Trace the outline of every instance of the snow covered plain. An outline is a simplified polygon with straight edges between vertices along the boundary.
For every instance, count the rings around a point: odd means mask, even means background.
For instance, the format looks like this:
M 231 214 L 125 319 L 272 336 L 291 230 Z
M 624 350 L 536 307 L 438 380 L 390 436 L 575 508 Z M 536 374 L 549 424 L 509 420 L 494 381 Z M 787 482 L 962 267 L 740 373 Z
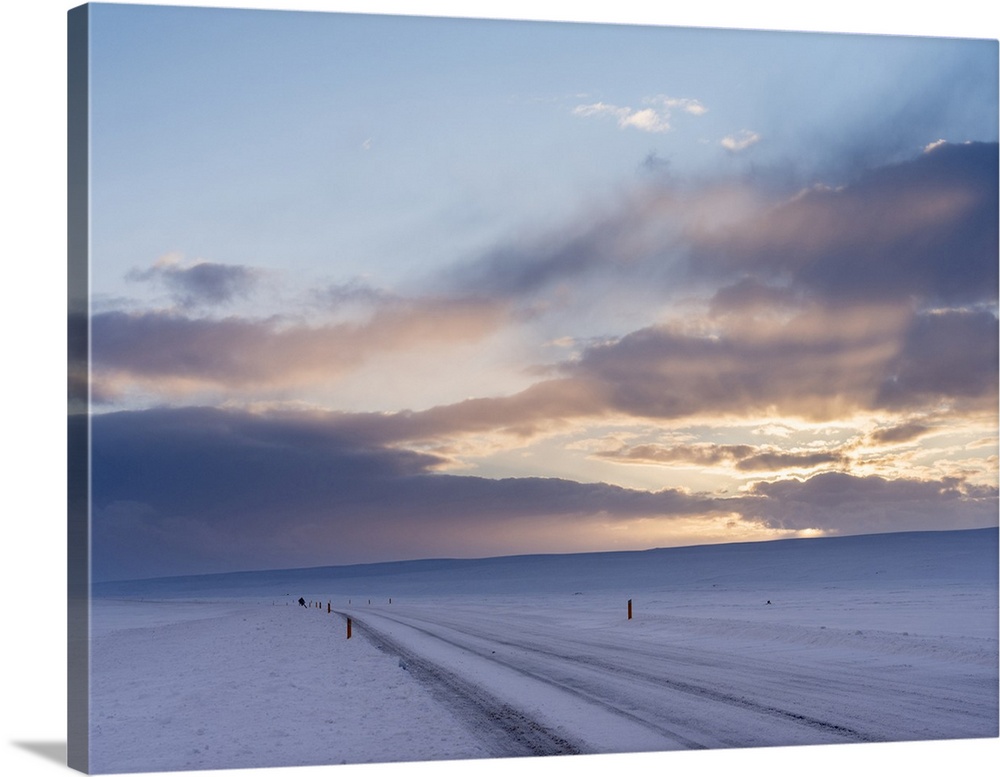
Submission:
M 998 606 L 997 529 L 894 534 L 615 553 L 407 562 L 96 585 L 92 630 L 91 771 L 104 773 L 782 746 L 998 737 Z

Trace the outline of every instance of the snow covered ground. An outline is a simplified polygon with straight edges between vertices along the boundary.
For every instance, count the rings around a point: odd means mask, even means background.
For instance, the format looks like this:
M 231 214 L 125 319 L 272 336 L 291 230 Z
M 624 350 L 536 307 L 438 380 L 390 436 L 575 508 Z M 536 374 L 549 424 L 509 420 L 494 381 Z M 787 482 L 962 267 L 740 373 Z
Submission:
M 129 772 L 681 750 L 982 738 L 998 736 L 997 533 L 996 529 L 763 543 L 625 553 L 423 562 L 231 575 L 100 586 L 93 607 L 91 767 L 94 772 Z M 352 639 L 346 639 L 346 618 L 352 619 Z

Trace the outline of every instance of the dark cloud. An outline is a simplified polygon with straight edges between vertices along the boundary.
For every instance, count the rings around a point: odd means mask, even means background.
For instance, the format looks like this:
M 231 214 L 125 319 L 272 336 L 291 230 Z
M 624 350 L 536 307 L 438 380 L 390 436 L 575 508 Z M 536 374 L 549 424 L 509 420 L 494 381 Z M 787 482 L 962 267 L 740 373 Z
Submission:
M 706 413 L 765 416 L 784 413 L 820 420 L 828 419 L 847 411 L 868 407 L 885 374 L 885 360 L 893 355 L 897 323 L 873 310 L 836 313 L 819 312 L 757 330 L 749 324 L 716 334 L 689 333 L 670 327 L 654 327 L 632 333 L 616 341 L 588 349 L 578 361 L 565 367 L 573 376 L 603 385 L 612 407 L 618 411 L 649 418 L 678 418 Z
M 876 476 L 861 477 L 839 472 L 816 474 L 807 480 L 789 479 L 754 484 L 750 489 L 748 498 L 740 500 L 739 510 L 744 517 L 759 520 L 774 528 L 791 529 L 817 528 L 843 534 L 915 530 L 957 529 L 997 525 L 997 488 L 968 485 L 959 479 L 923 480 L 900 478 L 891 480 Z
M 998 281 L 997 183 L 998 147 L 994 142 L 957 145 L 941 144 L 907 161 L 866 170 L 846 186 L 819 186 L 781 199 L 750 181 L 725 185 L 676 184 L 663 177 L 620 197 L 613 207 L 585 212 L 564 229 L 510 243 L 450 271 L 445 282 L 462 293 L 473 292 L 507 300 L 521 299 L 590 278 L 608 288 L 632 288 L 635 293 L 653 283 L 665 294 L 716 288 L 715 312 L 725 312 L 729 304 L 747 305 L 808 300 L 854 305 L 917 300 L 922 306 L 996 302 Z M 658 165 L 659 159 L 651 154 L 648 165 Z
M 397 477 L 427 473 L 442 460 L 430 455 L 364 445 L 357 437 L 339 430 L 333 417 L 291 413 L 264 415 L 205 407 L 106 413 L 93 418 L 95 504 L 106 502 L 113 493 L 116 500 L 151 501 L 172 511 L 211 507 L 217 500 L 246 509 L 263 498 L 278 503 L 314 498 L 310 495 L 329 490 L 325 484 L 390 476 Z
M 996 300 L 998 279 L 997 184 L 998 156 L 996 144 L 941 145 L 911 161 L 874 170 L 843 189 L 816 188 L 792 200 L 722 227 L 700 227 L 687 231 L 694 248 L 689 259 L 692 273 L 698 277 L 751 278 L 761 285 L 789 284 L 819 298 L 840 302 L 918 299 L 929 304 L 960 304 Z
M 467 555 L 485 547 L 528 550 L 533 528 L 600 514 L 609 521 L 652 515 L 668 517 L 712 512 L 711 500 L 670 490 L 653 493 L 604 484 L 540 478 L 490 479 L 434 474 L 442 460 L 432 455 L 370 445 L 340 415 L 286 414 L 259 415 L 208 408 L 184 408 L 103 414 L 93 418 L 93 556 L 97 580 L 238 568 L 269 568 L 446 554 Z M 509 528 L 520 524 L 528 535 L 522 540 Z
M 894 444 L 910 442 L 921 437 L 931 431 L 931 427 L 918 422 L 911 422 L 876 430 L 869 435 L 869 440 L 877 444 Z
M 131 577 L 260 566 L 286 565 L 315 563 L 312 552 L 297 535 L 325 504 L 333 527 L 349 505 L 379 492 L 387 478 L 400 478 L 429 471 L 439 460 L 429 455 L 367 447 L 339 433 L 321 418 L 298 415 L 258 416 L 209 408 L 183 408 L 106 414 L 93 417 L 93 558 L 96 578 Z M 326 533 L 324 552 L 336 556 L 335 530 Z
M 653 444 L 643 444 L 609 451 L 597 452 L 596 457 L 629 463 L 655 464 L 668 463 L 680 463 L 707 466 L 730 464 L 753 455 L 757 449 L 752 445 L 727 445 L 703 444 L 668 446 Z
M 259 279 L 259 272 L 249 267 L 208 262 L 201 262 L 188 266 L 182 266 L 173 262 L 160 262 L 148 270 L 129 273 L 130 280 L 157 280 L 163 282 L 173 294 L 178 304 L 184 307 L 227 303 L 236 298 L 248 295 Z
M 734 444 L 702 444 L 667 446 L 651 444 L 633 446 L 611 451 L 598 452 L 597 457 L 627 463 L 656 464 L 684 464 L 709 467 L 723 465 L 730 465 L 742 472 L 771 471 L 848 464 L 848 459 L 837 451 L 790 452 L 768 447 Z
M 998 390 L 998 364 L 1000 360 L 998 345 L 998 322 L 995 314 L 983 312 L 945 311 L 916 317 L 909 328 L 899 352 L 886 364 L 886 377 L 879 389 L 877 404 L 882 407 L 896 408 L 934 402 L 941 399 L 971 399 L 984 401 L 994 406 Z
M 998 321 L 994 313 L 953 311 L 913 315 L 903 308 L 818 309 L 777 323 L 755 326 L 752 321 L 740 320 L 730 327 L 711 334 L 692 334 L 665 326 L 636 331 L 618 340 L 588 348 L 578 360 L 564 367 L 572 376 L 597 386 L 615 410 L 652 418 L 676 418 L 704 413 L 729 413 L 737 415 L 780 413 L 821 420 L 854 410 L 919 409 L 941 401 L 959 401 L 985 407 L 995 405 L 997 395 Z
M 836 452 L 830 451 L 808 452 L 785 452 L 774 450 L 763 450 L 755 454 L 741 459 L 736 464 L 737 469 L 744 472 L 785 470 L 795 468 L 813 468 L 822 466 L 833 465 L 843 466 L 849 463 L 847 458 Z

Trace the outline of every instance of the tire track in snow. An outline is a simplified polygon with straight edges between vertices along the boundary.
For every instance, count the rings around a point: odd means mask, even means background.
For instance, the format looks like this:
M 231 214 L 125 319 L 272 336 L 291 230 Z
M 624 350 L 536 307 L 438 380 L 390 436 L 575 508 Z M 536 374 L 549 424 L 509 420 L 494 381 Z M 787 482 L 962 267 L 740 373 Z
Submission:
M 610 701 L 578 687 L 535 672 L 519 664 L 512 663 L 483 649 L 477 649 L 464 642 L 442 636 L 439 629 L 444 628 L 473 639 L 480 639 L 559 662 L 564 665 L 577 665 L 605 674 L 610 678 L 642 681 L 648 685 L 681 693 L 703 702 L 720 703 L 732 708 L 797 725 L 848 742 L 878 742 L 886 739 L 851 727 L 780 707 L 742 695 L 725 691 L 711 686 L 674 679 L 633 667 L 624 667 L 594 656 L 582 654 L 571 655 L 547 649 L 541 645 L 500 638 L 493 634 L 458 629 L 443 623 L 410 615 L 403 619 L 380 612 L 378 616 L 505 667 L 522 675 L 572 694 L 678 742 L 691 749 L 701 749 L 714 746 L 704 744 L 665 725 L 616 706 Z M 414 621 L 427 624 L 430 629 L 415 625 Z M 648 709 L 648 713 L 656 715 L 660 710 Z
M 645 680 L 678 692 L 692 695 L 702 700 L 711 700 L 750 711 L 775 717 L 806 726 L 812 729 L 844 737 L 854 742 L 868 742 L 885 741 L 880 737 L 874 737 L 853 728 L 759 702 L 744 696 L 724 692 L 711 687 L 669 678 L 632 668 L 627 669 L 595 657 L 578 655 L 570 657 L 538 647 L 530 647 L 533 652 L 554 658 L 592 667 L 614 675 L 626 675 L 631 678 Z M 498 639 L 498 643 L 519 649 L 526 649 L 525 645 Z
M 553 732 L 524 713 L 475 684 L 406 648 L 383 632 L 351 615 L 352 623 L 380 649 L 400 657 L 401 666 L 427 687 L 438 700 L 458 713 L 461 719 L 480 736 L 493 757 L 539 756 L 577 754 L 585 752 L 581 745 L 575 744 Z M 338 612 L 343 617 L 347 617 L 344 613 Z
M 565 683 L 535 672 L 497 656 L 445 637 L 439 633 L 379 612 L 379 617 L 419 633 L 484 660 L 490 661 L 534 681 L 539 682 L 596 706 L 620 719 L 626 720 L 688 749 L 707 749 L 709 746 L 675 730 L 632 713 L 576 686 Z M 530 721 L 530 729 L 549 730 L 490 694 L 477 684 L 463 679 L 407 649 L 369 624 L 362 623 L 361 627 L 373 638 L 385 644 L 390 651 L 401 656 L 409 668 L 415 667 L 433 687 L 441 687 L 463 699 L 478 703 L 479 696 L 489 699 L 487 714 L 492 721 L 496 717 L 493 711 L 498 707 L 513 712 L 519 721 Z M 555 750 L 546 752 L 530 751 L 526 755 L 564 754 L 592 752 L 593 748 L 571 744 L 566 740 L 552 735 L 559 742 L 572 749 Z M 547 652 L 517 644 L 519 649 L 527 649 L 542 654 Z M 506 719 L 500 718 L 501 725 L 507 727 Z M 512 728 L 511 733 L 517 735 L 517 728 Z M 352 615 L 353 623 L 361 623 Z

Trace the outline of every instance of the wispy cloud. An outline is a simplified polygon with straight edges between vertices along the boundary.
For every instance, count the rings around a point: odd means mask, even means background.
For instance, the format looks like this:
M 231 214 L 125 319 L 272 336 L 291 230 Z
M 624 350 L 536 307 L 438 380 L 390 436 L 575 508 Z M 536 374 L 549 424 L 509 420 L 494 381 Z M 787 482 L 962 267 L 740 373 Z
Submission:
M 185 264 L 182 257 L 176 254 L 168 254 L 156 261 L 153 266 L 145 270 L 136 270 L 128 274 L 128 280 L 163 283 L 179 306 L 190 309 L 201 305 L 218 305 L 227 303 L 239 297 L 246 297 L 252 290 L 260 278 L 260 271 L 241 265 L 230 265 L 204 261 Z
M 736 153 L 741 152 L 760 142 L 761 138 L 758 133 L 745 129 L 735 134 L 724 137 L 721 142 L 722 147 L 731 152 Z
M 838 465 L 842 466 L 848 463 L 849 459 L 837 451 L 790 451 L 770 446 L 701 443 L 697 444 L 669 446 L 646 444 L 599 452 L 594 455 L 623 463 L 685 465 L 703 467 L 730 466 L 741 472 L 781 472 L 793 469 L 812 469 L 823 466 Z
M 672 129 L 672 119 L 676 111 L 699 117 L 707 112 L 707 108 L 697 100 L 685 98 L 673 98 L 663 95 L 643 99 L 643 104 L 648 107 L 636 108 L 600 102 L 578 105 L 572 111 L 574 115 L 582 117 L 607 117 L 615 119 L 619 127 L 623 129 L 629 128 L 652 133 L 665 133 Z

